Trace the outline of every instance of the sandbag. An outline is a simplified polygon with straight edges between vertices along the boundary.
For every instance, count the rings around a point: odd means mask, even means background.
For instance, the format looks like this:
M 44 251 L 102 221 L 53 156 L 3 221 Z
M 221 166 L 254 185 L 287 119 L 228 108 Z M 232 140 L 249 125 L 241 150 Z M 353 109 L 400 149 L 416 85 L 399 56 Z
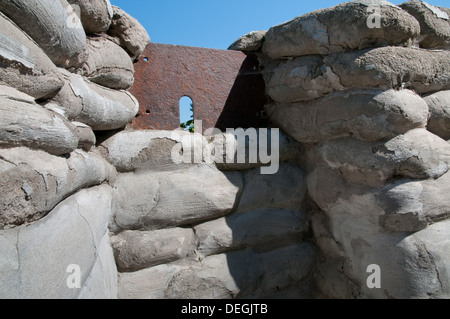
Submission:
M 79 190 L 101 184 L 110 178 L 114 172 L 113 168 L 97 154 L 77 150 L 70 154 L 70 158 L 54 156 L 42 151 L 31 150 L 24 147 L 0 150 L 0 191 L 2 195 L 0 199 L 0 229 L 13 227 L 37 221 L 43 217 L 64 199 Z
M 260 51 L 263 45 L 267 31 L 253 31 L 244 35 L 231 44 L 228 50 L 231 50 L 247 52 L 255 52 Z
M 106 32 L 110 26 L 113 15 L 113 10 L 111 4 L 109 0 L 67 0 L 75 9 L 77 5 L 80 11 L 80 17 L 83 27 L 87 33 L 95 33 Z
M 352 136 L 358 139 L 368 141 L 376 141 L 394 137 L 407 132 L 412 129 L 425 127 L 428 120 L 428 107 L 426 103 L 420 96 L 409 90 L 396 91 L 391 89 L 387 91 L 371 90 L 342 91 L 330 94 L 323 98 L 305 102 L 298 102 L 286 104 L 271 104 L 266 106 L 270 119 L 293 138 L 302 143 L 314 143 L 346 136 Z
M 386 45 L 407 45 L 420 36 L 420 26 L 417 20 L 405 11 L 389 2 L 382 0 L 377 1 L 371 0 L 360 0 L 347 2 L 337 6 L 312 12 L 282 24 L 272 27 L 266 34 L 263 52 L 272 58 L 291 57 L 316 54 L 325 54 Z
M 387 141 L 368 143 L 349 138 L 330 140 L 321 144 L 314 149 L 315 154 L 310 158 L 315 160 L 318 164 L 322 162 L 330 168 L 338 170 L 341 178 L 345 179 L 349 185 L 382 186 L 393 177 L 408 179 L 436 179 L 447 173 L 450 167 L 450 145 L 445 141 L 424 129 L 415 129 Z
M 413 0 L 401 4 L 400 7 L 412 15 L 419 21 L 421 29 L 421 35 L 419 40 L 420 46 L 424 48 L 441 49 L 450 49 L 450 19 L 449 14 L 440 8 L 422 1 Z
M 32 98 L 16 90 L 2 86 L 0 86 L 0 118 L 0 147 L 15 147 L 26 146 L 35 149 L 40 149 L 54 155 L 61 155 L 69 153 L 75 150 L 78 146 L 79 141 L 76 129 L 72 124 L 59 115 L 49 111 L 34 102 Z
M 134 67 L 132 61 L 124 49 L 113 42 L 103 37 L 93 37 L 88 38 L 86 52 L 86 60 L 82 68 L 82 75 L 94 82 L 108 88 L 117 89 L 122 89 L 127 90 L 134 84 Z
M 428 106 L 430 114 L 429 115 L 428 130 L 433 133 L 446 140 L 450 139 L 450 91 L 448 90 L 446 91 L 441 91 L 430 95 L 424 98 L 424 99 Z
M 9 19 L 0 12 L 0 84 L 16 88 L 36 99 L 42 98 L 58 90 L 63 86 L 63 82 L 56 67 L 43 51 L 36 44 L 32 39 L 21 30 Z
M 39 45 L 56 65 L 64 67 L 76 66 L 80 63 L 79 56 L 83 51 L 86 41 L 86 36 L 83 28 L 74 10 L 66 0 L 0 0 L 0 11 L 9 17 Z
M 341 83 L 344 87 L 363 88 L 377 87 L 385 89 L 396 88 L 411 88 L 421 94 L 450 89 L 450 51 L 433 51 L 415 48 L 393 47 L 384 47 L 368 50 L 364 50 L 352 52 L 332 54 L 324 58 L 325 65 L 329 66 L 339 78 Z
M 139 103 L 129 92 L 110 89 L 93 83 L 79 75 L 63 71 L 66 83 L 61 91 L 47 103 L 47 107 L 63 115 L 70 120 L 83 123 L 90 126 L 95 131 L 108 130 L 112 130 L 124 127 L 134 118 L 139 109 Z
M 137 58 L 144 50 L 150 42 L 150 38 L 147 32 L 143 26 L 134 18 L 127 13 L 120 9 L 119 7 L 113 6 L 114 15 L 110 29 L 108 30 L 108 34 L 119 39 L 122 47 L 126 48 L 132 58 Z

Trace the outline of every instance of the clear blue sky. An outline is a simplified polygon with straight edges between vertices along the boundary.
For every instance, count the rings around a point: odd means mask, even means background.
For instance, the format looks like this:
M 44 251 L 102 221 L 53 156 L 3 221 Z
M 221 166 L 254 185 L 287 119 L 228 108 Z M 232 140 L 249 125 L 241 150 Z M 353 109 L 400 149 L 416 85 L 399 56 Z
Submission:
M 194 46 L 221 49 L 225 49 L 239 37 L 251 31 L 266 30 L 273 26 L 314 10 L 333 6 L 345 2 L 344 0 L 309 1 L 293 0 L 166 0 L 110 0 L 112 4 L 118 6 L 139 20 L 142 25 L 146 28 L 153 42 L 160 43 Z M 432 5 L 450 7 L 450 0 L 428 0 Z M 395 4 L 399 4 L 405 1 L 390 1 Z

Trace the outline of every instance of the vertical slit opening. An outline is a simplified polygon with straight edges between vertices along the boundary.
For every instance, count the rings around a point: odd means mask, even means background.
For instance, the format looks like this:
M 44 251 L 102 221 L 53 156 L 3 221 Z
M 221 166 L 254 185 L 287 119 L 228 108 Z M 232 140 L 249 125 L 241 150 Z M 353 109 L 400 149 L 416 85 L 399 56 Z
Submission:
M 192 99 L 187 96 L 183 96 L 180 100 L 179 102 L 180 108 L 180 127 L 185 130 L 191 132 L 195 131 L 194 130 L 194 107 Z

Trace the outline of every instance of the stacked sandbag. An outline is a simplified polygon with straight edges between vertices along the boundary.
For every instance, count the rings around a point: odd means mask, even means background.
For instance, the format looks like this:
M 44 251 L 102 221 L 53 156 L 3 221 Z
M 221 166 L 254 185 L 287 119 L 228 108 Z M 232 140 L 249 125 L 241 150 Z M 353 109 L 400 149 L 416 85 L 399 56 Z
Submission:
M 76 13 L 78 14 L 84 29 L 88 34 L 94 34 L 98 33 L 107 32 L 111 25 L 112 20 L 113 16 L 113 10 L 111 4 L 109 0 L 67 0 L 73 7 Z M 79 12 L 76 11 L 77 8 Z
M 304 145 L 307 151 L 307 190 L 317 206 L 313 211 L 313 231 L 322 254 L 316 275 L 317 297 L 332 298 L 441 298 L 450 296 L 450 279 L 448 275 L 449 209 L 445 194 L 448 190 L 450 157 L 448 115 L 449 111 L 450 53 L 447 49 L 449 25 L 445 8 L 437 8 L 421 1 L 410 1 L 398 7 L 386 1 L 353 1 L 327 9 L 315 11 L 272 28 L 265 34 L 260 58 L 266 83 L 266 93 L 273 99 L 266 108 L 271 120 L 291 137 Z M 381 287 L 375 288 L 368 284 L 373 264 L 381 268 Z
M 8 18 L 4 14 L 0 12 L 0 61 L 1 65 L 0 72 L 0 84 L 13 87 L 37 99 L 43 98 L 55 92 L 63 86 L 63 80 L 56 67 L 51 60 L 37 44 L 23 31 L 19 28 Z
M 419 21 L 421 30 L 420 43 L 420 47 L 431 49 L 450 49 L 450 10 L 447 8 L 438 7 L 422 1 L 413 0 L 401 4 L 400 7 L 412 15 Z
M 0 3 L 0 11 L 9 17 L 12 21 L 32 38 L 44 51 L 55 64 L 62 67 L 73 66 L 79 61 L 78 56 L 82 54 L 85 47 L 86 37 L 83 27 L 77 19 L 76 15 L 71 15 L 72 8 L 66 0 L 31 0 L 27 1 L 15 0 L 2 0 Z
M 71 5 L 65 0 L 34 0 L 25 2 L 21 1 L 0 1 L 0 8 L 0 59 L 2 66 L 1 70 L 0 93 L 2 118 L 0 125 L 0 148 L 25 148 L 35 151 L 43 151 L 53 156 L 63 156 L 70 161 L 75 153 L 83 149 L 90 156 L 95 153 L 96 132 L 120 129 L 124 128 L 138 112 L 139 105 L 136 99 L 127 91 L 133 83 L 134 70 L 132 61 L 126 50 L 99 34 L 108 31 L 113 19 L 113 10 L 108 0 L 89 1 L 70 1 Z M 87 37 L 84 28 L 85 23 L 91 35 Z M 23 163 L 30 162 L 23 151 L 24 158 Z M 39 215 L 46 214 L 47 210 L 35 212 Z M 9 227 L 6 221 L 1 227 Z M 146 40 L 139 45 L 147 46 Z M 140 31 L 146 33 L 139 24 Z M 81 22 L 78 18 L 79 13 L 82 17 Z M 100 183 L 108 179 L 103 177 Z M 76 172 L 81 177 L 83 172 Z M 21 225 L 15 221 L 14 226 Z
M 111 238 L 119 272 L 119 297 L 124 299 L 163 298 L 171 299 L 184 298 L 308 297 L 312 296 L 313 282 L 312 274 L 316 255 L 314 247 L 308 240 L 309 218 L 306 208 L 306 184 L 303 170 L 288 160 L 299 157 L 301 151 L 296 143 L 283 135 L 279 136 L 281 161 L 277 173 L 272 175 L 261 175 L 261 163 L 249 163 L 249 157 L 243 164 L 226 165 L 222 163 L 208 162 L 207 152 L 212 150 L 211 143 L 219 143 L 223 135 L 205 136 L 182 131 L 124 131 L 111 137 L 101 144 L 100 150 L 119 173 L 113 189 L 113 216 L 109 228 L 115 235 Z M 184 161 L 178 161 L 179 151 L 188 151 L 187 141 L 192 141 L 192 154 L 185 154 Z M 237 148 L 231 148 L 233 159 Z M 252 146 L 244 144 L 247 149 Z
M 138 21 L 130 15 L 116 6 L 113 6 L 113 16 L 111 25 L 107 33 L 120 45 L 125 49 L 133 59 L 137 58 L 144 50 L 150 41 L 150 38 L 142 25 L 138 23 Z
M 135 117 L 139 108 L 138 101 L 127 91 L 134 82 L 133 60 L 126 49 L 111 40 L 107 33 L 112 24 L 114 12 L 109 0 L 86 1 L 46 0 L 14 1 L 0 1 L 0 187 L 2 195 L 0 201 L 0 241 L 2 241 L 0 258 L 1 298 L 117 298 L 117 270 L 108 236 L 108 226 L 111 215 L 112 188 L 117 172 L 113 165 L 104 159 L 97 147 L 98 132 L 121 130 Z M 127 22 L 142 34 L 135 35 L 135 44 L 145 48 L 149 41 L 147 33 L 135 19 Z M 72 287 L 66 282 L 72 265 L 79 266 L 81 271 L 80 287 Z
M 58 204 L 50 215 L 26 227 L 4 230 L 0 232 L 0 247 L 2 253 L 0 257 L 0 283 L 2 287 L 0 294 L 1 299 L 60 299 L 93 298 L 106 299 L 117 298 L 117 271 L 109 240 L 107 225 L 111 212 L 111 188 L 107 185 L 102 185 L 82 190 Z M 71 280 L 70 276 L 75 274 L 79 270 L 79 280 Z

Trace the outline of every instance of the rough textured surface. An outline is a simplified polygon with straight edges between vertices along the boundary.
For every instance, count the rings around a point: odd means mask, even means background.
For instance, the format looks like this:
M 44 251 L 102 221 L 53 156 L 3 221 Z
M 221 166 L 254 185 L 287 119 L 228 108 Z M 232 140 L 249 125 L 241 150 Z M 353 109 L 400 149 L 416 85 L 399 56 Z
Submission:
M 133 120 L 139 106 L 131 94 L 124 90 L 133 80 L 132 62 L 150 40 L 138 22 L 116 7 L 113 14 L 107 0 L 69 0 L 80 5 L 81 25 L 72 7 L 67 7 L 67 27 L 79 27 L 69 36 L 64 28 L 54 35 L 59 20 L 48 21 L 67 0 L 45 0 L 29 22 L 42 18 L 34 32 L 47 23 L 51 27 L 34 41 L 6 17 L 0 16 L 0 219 L 0 298 L 53 298 L 106 299 L 121 298 L 209 299 L 380 298 L 449 298 L 450 147 L 448 129 L 449 51 L 427 49 L 445 47 L 445 22 L 450 10 L 412 1 L 404 5 L 419 8 L 413 15 L 383 0 L 355 1 L 312 13 L 275 27 L 267 33 L 249 33 L 234 45 L 248 53 L 152 44 L 137 61 L 138 93 L 145 93 L 139 116 Z M 179 131 L 132 131 L 144 122 L 179 127 L 178 98 L 187 94 L 193 98 L 197 118 L 205 119 L 204 135 Z M 83 28 L 93 35 L 86 50 L 58 68 L 39 47 L 56 40 L 55 51 Z M 0 6 L 13 8 L 15 3 L 25 8 L 22 22 L 39 2 L 0 1 Z M 379 265 L 382 285 L 372 290 L 370 268 Z M 248 127 L 252 123 L 259 129 L 224 133 L 206 128 Z M 241 163 L 224 162 L 223 145 L 230 146 L 228 157 L 237 159 L 241 150 Z M 277 168 L 269 173 L 265 166 L 268 159 Z M 148 98 L 153 93 L 161 98 L 156 105 Z M 79 273 L 79 285 L 70 289 L 71 282 Z M 180 77 L 180 65 L 187 71 Z
M 348 53 L 341 53 L 330 55 L 324 59 L 325 64 L 331 66 L 333 70 L 339 78 L 342 85 L 346 87 L 378 87 L 386 89 L 393 88 L 411 88 L 421 94 L 449 89 L 450 83 L 450 79 L 448 75 L 450 68 L 450 51 L 431 51 L 414 48 L 387 47 L 370 50 L 366 50 Z
M 254 210 L 262 207 L 269 208 L 292 209 L 298 209 L 301 207 L 306 195 L 305 172 L 300 168 L 287 163 L 280 164 L 280 169 L 276 174 L 270 175 L 261 175 L 260 169 L 250 170 L 243 173 L 245 186 L 237 210 L 242 211 Z
M 275 209 L 261 209 L 263 210 L 251 211 L 244 213 L 239 213 L 199 225 L 195 227 L 195 233 L 199 241 L 197 255 L 202 258 L 232 250 L 244 249 L 250 247 L 257 251 L 267 251 L 278 247 L 282 247 L 297 242 L 301 242 L 308 229 L 308 220 L 305 214 L 298 211 Z
M 68 3 L 78 5 L 80 10 L 80 19 L 84 29 L 88 33 L 95 33 L 106 32 L 110 27 L 113 15 L 113 10 L 111 4 L 109 0 L 68 0 Z
M 311 270 L 315 261 L 314 249 L 310 244 L 303 244 L 290 246 L 283 249 L 260 254 L 247 250 L 212 256 L 206 258 L 200 262 L 196 261 L 187 261 L 159 266 L 128 274 L 120 274 L 119 281 L 119 298 L 126 299 L 152 299 L 157 298 L 180 299 L 192 299 L 217 298 L 221 299 L 263 297 L 269 298 L 280 290 L 290 287 L 299 287 L 296 291 L 296 297 L 308 298 L 307 294 L 302 291 L 307 284 Z M 270 268 L 270 272 L 265 271 Z
M 72 123 L 76 128 L 77 133 L 79 141 L 78 146 L 78 148 L 82 149 L 87 152 L 88 152 L 95 146 L 96 142 L 96 137 L 91 127 L 85 124 L 78 122 L 72 122 Z
M 273 27 L 267 32 L 263 49 L 264 53 L 274 59 L 284 57 L 288 57 L 319 54 L 328 54 L 334 52 L 338 52 L 382 45 L 406 45 L 411 40 L 418 37 L 420 32 L 420 26 L 416 19 L 406 12 L 386 1 L 351 1 L 331 8 L 315 11 L 282 24 Z M 381 21 L 381 27 L 369 28 L 368 23 L 371 19 L 374 7 L 378 9 Z
M 449 53 L 448 48 L 448 8 L 438 8 L 421 1 L 410 1 L 402 5 L 403 10 L 385 1 L 352 1 L 329 9 L 319 10 L 274 27 L 267 32 L 260 58 L 267 92 L 272 100 L 266 107 L 270 120 L 303 145 L 307 153 L 305 167 L 308 194 L 313 202 L 307 206 L 312 216 L 312 229 L 319 255 L 315 270 L 316 298 L 346 299 L 351 298 L 448 298 L 447 258 L 449 205 L 446 195 L 449 175 L 448 118 Z M 381 288 L 371 290 L 367 283 L 369 265 L 379 265 L 381 272 Z M 376 27 L 378 17 L 381 26 Z
M 165 171 L 187 166 L 182 163 L 176 164 L 172 158 L 172 152 L 177 143 L 182 143 L 184 138 L 189 141 L 193 134 L 183 131 L 161 131 L 143 130 L 141 131 L 124 131 L 116 134 L 102 143 L 99 148 L 106 159 L 120 172 L 147 171 Z M 198 147 L 194 149 L 201 155 L 203 150 L 203 146 L 207 141 L 203 136 L 195 135 L 199 141 Z M 128 143 L 131 139 L 134 143 Z
M 38 220 L 44 216 L 66 197 L 81 189 L 103 183 L 112 176 L 112 169 L 108 163 L 99 156 L 93 153 L 88 153 L 78 150 L 72 153 L 68 159 L 51 155 L 42 151 L 33 151 L 23 147 L 19 148 L 5 149 L 0 150 L 0 173 L 2 182 L 0 188 L 2 195 L 0 202 L 1 213 L 0 218 L 0 228 L 17 226 Z
M 258 167 L 262 167 L 261 173 L 267 168 L 270 175 L 276 174 L 280 163 L 299 159 L 303 153 L 303 150 L 299 144 L 281 131 L 282 130 L 263 129 L 244 131 L 238 129 L 233 133 L 215 135 L 207 137 L 209 141 L 213 140 L 218 146 L 218 151 L 222 150 L 220 145 L 225 144 L 223 154 L 211 156 L 214 160 L 215 164 L 220 170 L 227 171 L 233 170 L 240 171 L 244 171 Z M 267 156 L 271 157 L 269 163 L 263 157 Z M 248 133 L 247 137 L 244 133 Z M 204 153 L 208 154 L 208 150 Z
M 0 119 L 0 147 L 15 147 L 26 146 L 31 148 L 44 150 L 54 155 L 61 155 L 69 153 L 78 148 L 79 140 L 76 128 L 62 117 L 49 111 L 38 105 L 34 102 L 33 98 L 14 89 L 0 85 L 0 112 L 2 115 Z
M 122 229 L 137 230 L 152 230 L 192 224 L 204 220 L 221 217 L 228 213 L 237 205 L 242 188 L 242 178 L 240 174 L 234 172 L 225 174 L 218 171 L 214 168 L 203 166 L 205 167 L 193 167 L 186 170 L 175 171 L 168 174 L 147 172 L 122 174 L 118 179 L 114 189 L 114 201 L 113 206 L 115 224 Z M 134 195 L 137 188 L 141 195 L 133 201 L 129 201 L 130 196 Z
M 321 155 L 316 155 L 316 159 L 322 158 L 330 167 L 339 169 L 343 177 L 354 183 L 358 181 L 370 184 L 386 181 L 394 176 L 401 176 L 420 179 L 438 178 L 448 171 L 450 162 L 450 149 L 447 142 L 423 129 L 416 129 L 385 142 L 367 143 L 348 138 L 328 141 L 318 146 L 315 151 Z M 342 153 L 344 146 L 347 151 Z
M 134 18 L 119 8 L 113 5 L 113 18 L 111 26 L 108 31 L 108 34 L 119 39 L 121 46 L 125 48 L 129 53 L 131 57 L 136 58 L 143 52 L 146 47 L 150 42 L 150 38 L 147 32 L 139 22 Z
M 267 92 L 277 103 L 286 103 L 298 101 L 306 101 L 323 97 L 332 92 L 351 89 L 362 89 L 371 88 L 387 90 L 392 88 L 397 89 L 403 88 L 412 89 L 422 94 L 448 89 L 450 85 L 448 74 L 450 69 L 450 51 L 436 52 L 413 48 L 387 47 L 365 50 L 332 54 L 325 57 L 315 56 L 302 57 L 276 63 L 271 62 L 265 63 L 268 70 L 273 70 L 266 75 Z
M 426 298 L 446 293 L 439 279 L 441 270 L 436 271 L 436 262 L 442 263 L 434 260 L 427 251 L 428 243 L 417 241 L 414 234 L 387 232 L 380 228 L 378 219 L 384 212 L 377 206 L 372 194 L 355 195 L 348 199 L 342 199 L 327 213 L 331 221 L 331 232 L 345 254 L 346 259 L 343 263 L 343 273 L 354 282 L 353 295 L 340 296 L 346 298 Z M 365 283 L 367 279 L 367 266 L 373 264 L 375 260 L 382 270 L 381 289 L 369 289 Z M 435 244 L 443 249 L 447 244 L 447 240 Z M 446 258 L 445 254 L 440 258 Z M 346 291 L 342 289 L 341 294 Z
M 34 41 L 6 17 L 0 12 L 0 78 L 0 83 L 6 85 L 16 88 L 20 91 L 28 94 L 35 98 L 41 98 L 50 94 L 56 91 L 63 86 L 63 81 L 55 66 L 49 58 L 43 51 Z M 6 3 L 6 0 L 1 3 Z
M 130 90 L 140 102 L 141 106 L 139 116 L 131 123 L 134 129 L 169 130 L 180 129 L 180 99 L 184 96 L 190 97 L 194 105 L 195 113 L 195 119 L 202 121 L 202 133 L 211 128 L 218 128 L 223 131 L 229 128 L 268 127 L 268 122 L 264 114 L 264 105 L 266 101 L 263 76 L 256 55 L 234 51 L 151 43 L 144 51 L 141 58 L 135 63 L 136 71 L 136 83 Z
M 165 229 L 152 232 L 128 231 L 123 232 L 112 238 L 113 245 L 115 256 L 119 271 L 124 272 L 136 271 L 155 266 L 168 263 L 194 255 L 196 244 L 193 229 L 172 228 L 170 229 Z
M 233 50 L 247 52 L 253 52 L 260 51 L 263 45 L 265 37 L 267 31 L 253 31 L 241 37 L 232 44 L 230 46 L 227 50 Z
M 125 127 L 137 113 L 139 108 L 139 103 L 129 92 L 110 89 L 93 83 L 79 75 L 64 72 L 65 78 L 65 85 L 61 91 L 47 103 L 47 107 L 52 109 L 70 119 L 71 120 L 83 123 L 88 125 L 94 130 L 112 130 Z
M 441 91 L 423 98 L 428 105 L 430 114 L 429 115 L 428 130 L 446 140 L 450 139 L 450 91 Z
M 134 69 L 133 64 L 126 52 L 113 42 L 104 37 L 89 37 L 86 46 L 86 60 L 82 68 L 82 75 L 94 82 L 103 86 L 114 89 L 128 89 L 133 85 L 134 79 Z
M 83 27 L 75 13 L 66 0 L 2 0 L 0 3 L 0 10 L 9 17 L 39 45 L 56 65 L 65 67 L 78 66 L 79 61 L 79 55 L 83 52 L 86 42 L 86 36 Z M 70 11 L 72 13 L 69 17 Z
M 117 285 L 118 279 L 118 275 L 117 268 L 110 242 L 109 234 L 105 234 L 98 248 L 95 261 L 91 271 L 85 283 L 78 296 L 78 299 L 97 299 L 101 300 L 108 299 L 117 299 L 118 293 L 118 289 Z
M 306 57 L 301 57 L 272 65 L 265 67 L 269 70 L 273 69 L 273 73 L 267 83 L 266 91 L 274 101 L 283 103 L 288 102 L 312 100 L 323 96 L 328 93 L 339 90 L 345 89 L 340 82 L 338 77 L 334 74 L 332 69 L 324 64 L 322 56 L 308 56 Z M 271 75 L 270 71 L 266 74 Z
M 401 4 L 400 7 L 416 18 L 419 22 L 421 31 L 420 34 L 420 46 L 424 48 L 443 49 L 450 49 L 450 18 L 448 13 L 428 3 L 421 1 L 413 0 Z
M 390 138 L 407 132 L 412 129 L 426 127 L 428 120 L 428 105 L 420 96 L 409 90 L 396 91 L 392 90 L 385 91 L 371 90 L 340 91 L 319 99 L 306 102 L 297 102 L 289 104 L 274 104 L 265 106 L 269 115 L 274 123 L 287 132 L 296 140 L 303 143 L 313 143 L 346 136 L 352 136 L 360 140 L 375 141 Z
M 93 280 L 99 280 L 104 288 L 102 295 L 106 297 L 112 297 L 117 290 L 114 260 L 107 253 L 108 242 L 104 237 L 107 232 L 107 222 L 110 216 L 111 195 L 109 186 L 102 186 L 82 191 L 60 203 L 47 217 L 32 225 L 11 230 L 1 232 L 0 237 L 2 254 L 0 256 L 0 282 L 2 287 L 10 287 L 10 289 L 1 289 L 0 294 L 1 298 L 63 299 L 68 298 L 76 298 L 81 294 L 81 289 L 70 289 L 67 285 L 67 279 L 70 274 L 67 270 L 69 265 L 79 265 L 81 272 L 81 288 L 86 283 L 92 286 L 89 282 Z M 95 265 L 101 258 L 103 266 L 110 269 L 110 276 L 99 276 Z M 83 292 L 84 297 L 91 297 L 95 295 L 92 289 L 86 287 Z

